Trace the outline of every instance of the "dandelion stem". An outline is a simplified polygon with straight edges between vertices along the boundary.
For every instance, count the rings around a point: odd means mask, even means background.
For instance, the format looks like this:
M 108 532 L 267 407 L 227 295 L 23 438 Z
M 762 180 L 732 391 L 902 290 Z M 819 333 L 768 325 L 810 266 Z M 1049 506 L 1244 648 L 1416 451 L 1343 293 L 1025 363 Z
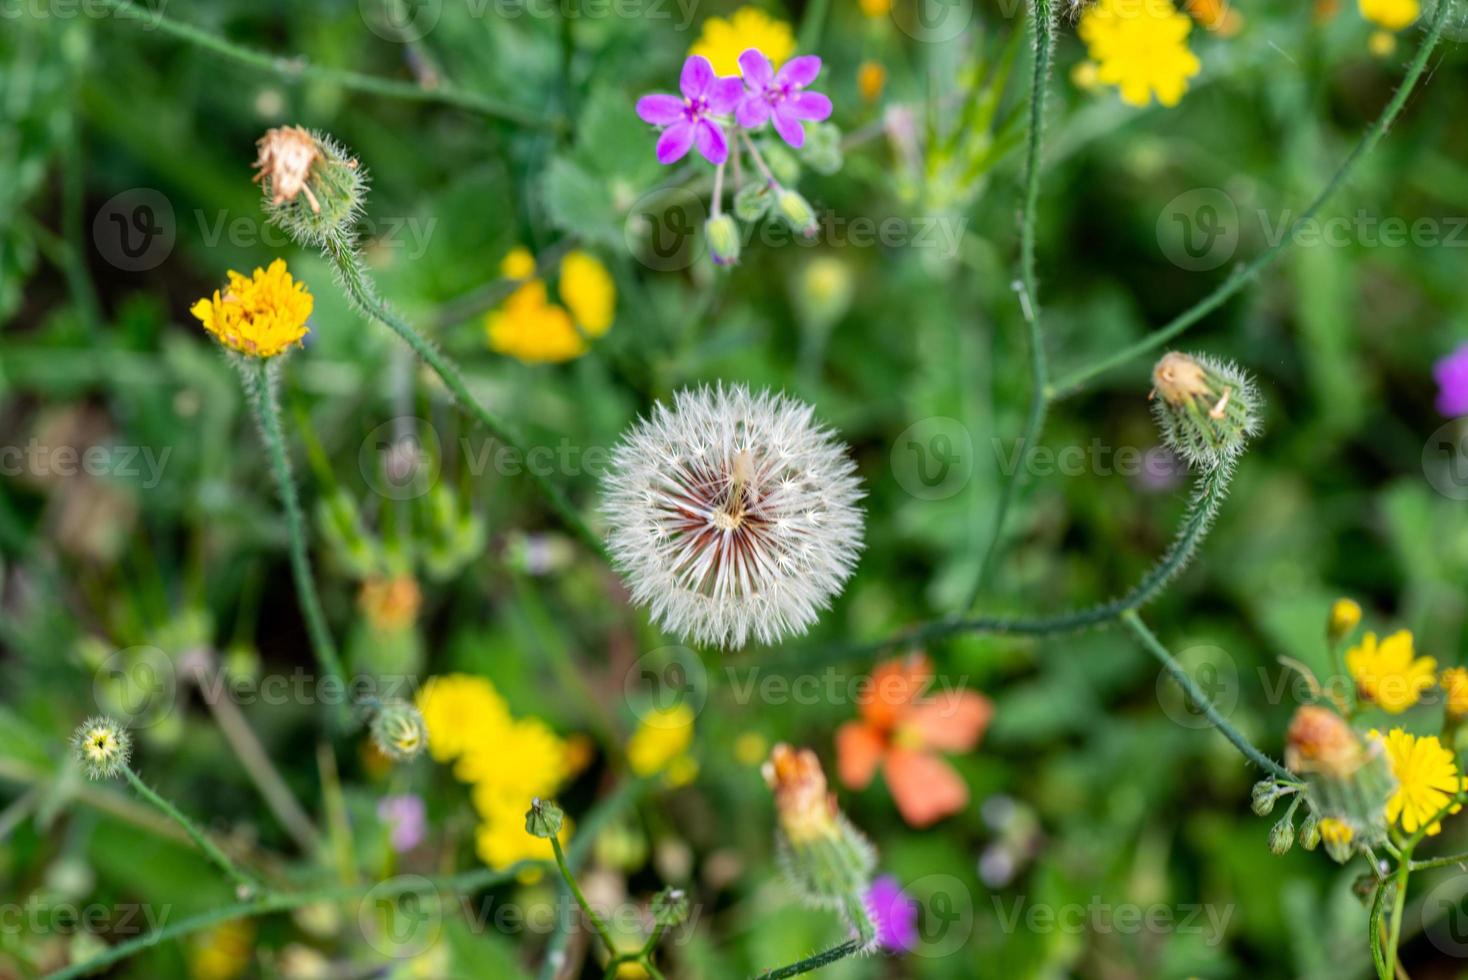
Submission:
M 1141 642 L 1144 647 L 1158 660 L 1190 699 L 1234 746 L 1251 762 L 1280 779 L 1291 782 L 1297 780 L 1294 775 L 1254 747 L 1222 714 L 1171 653 L 1144 624 L 1135 610 L 1129 610 L 1121 616 L 1122 621 Z M 1297 797 L 1292 807 L 1300 805 Z
M 104 5 L 118 14 L 120 18 L 138 21 L 148 30 L 156 29 L 211 52 L 291 81 L 315 80 L 335 83 L 345 88 L 371 94 L 414 101 L 443 103 L 530 128 L 545 129 L 562 129 L 566 124 L 561 120 L 444 82 L 430 88 L 413 83 L 352 71 L 314 65 L 300 57 L 282 57 L 241 45 L 203 29 L 168 17 L 160 9 L 149 10 L 130 0 L 103 0 Z
M 567 864 L 563 850 L 556 835 L 549 836 L 557 866 L 571 893 L 591 924 L 612 958 L 618 955 L 618 949 L 607 927 L 600 917 L 591 907 L 584 895 L 574 875 Z
M 237 885 L 243 898 L 264 894 L 264 890 L 258 881 L 242 870 L 210 840 L 197 825 L 174 806 L 140 779 L 130 765 L 124 764 L 121 771 L 137 793 L 184 829 L 196 846 Z
M 263 364 L 245 363 L 241 367 L 247 397 L 255 412 L 259 429 L 267 450 L 278 492 L 285 510 L 290 546 L 290 558 L 298 602 L 306 622 L 310 641 L 321 668 L 329 677 L 344 683 L 345 675 L 316 589 L 308 551 L 304 518 L 286 450 L 276 393 L 280 369 L 278 358 L 271 358 Z
M 439 377 L 461 407 L 487 428 L 494 437 L 511 448 L 524 452 L 521 442 L 512 434 L 507 424 L 487 410 L 470 392 L 456 364 L 380 298 L 357 253 L 345 242 L 332 238 L 323 248 L 324 254 L 334 265 L 349 299 L 365 315 L 385 325 L 400 337 Z M 607 559 L 605 545 L 574 509 L 564 493 L 536 468 L 528 468 L 527 473 L 567 527 L 597 555 Z
M 1401 932 L 1403 914 L 1411 865 L 1410 859 L 1411 845 L 1409 844 L 1403 855 L 1396 874 L 1395 887 L 1385 956 L 1385 960 L 1389 973 L 1397 962 L 1397 953 Z
M 370 895 L 375 902 L 404 895 L 437 892 L 463 894 L 511 881 L 528 870 L 544 868 L 544 862 L 523 861 L 497 871 L 482 868 L 458 874 L 433 878 L 405 875 L 372 884 L 330 888 L 267 896 L 255 901 L 240 902 L 198 914 L 121 943 L 91 959 L 47 975 L 46 980 L 70 980 L 95 974 L 104 968 L 165 942 L 188 936 L 224 922 L 292 910 L 322 903 L 348 901 Z
M 1288 231 L 1251 262 L 1235 273 L 1211 293 L 1165 326 L 1126 348 L 1065 376 L 1054 384 L 1054 399 L 1066 397 L 1088 380 L 1145 353 L 1159 348 L 1219 307 L 1254 280 L 1292 244 L 1301 228 L 1311 222 L 1349 178 L 1359 163 L 1380 141 L 1402 110 L 1421 77 L 1444 32 L 1448 18 L 1456 6 L 1455 0 L 1441 0 L 1422 46 L 1407 71 L 1399 88 L 1380 116 L 1376 119 L 1321 192 L 1293 223 Z
M 861 940 L 849 940 L 810 957 L 777 969 L 767 971 L 758 975 L 756 980 L 783 980 L 787 978 L 809 973 L 849 956 L 859 953 L 864 948 Z

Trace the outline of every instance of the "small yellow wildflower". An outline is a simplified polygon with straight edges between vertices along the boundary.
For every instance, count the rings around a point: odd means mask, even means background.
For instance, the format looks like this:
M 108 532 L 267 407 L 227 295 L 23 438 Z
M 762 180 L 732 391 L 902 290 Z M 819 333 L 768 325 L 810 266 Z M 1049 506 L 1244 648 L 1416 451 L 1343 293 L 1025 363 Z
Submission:
M 473 785 L 473 802 L 483 816 L 500 804 L 520 808 L 522 817 L 534 797 L 551 797 L 565 779 L 568 771 L 566 742 L 539 718 L 529 717 L 513 720 L 496 731 L 492 739 L 467 747 L 454 769 L 456 779 Z
M 735 740 L 733 749 L 735 758 L 741 765 L 753 767 L 761 764 L 768 753 L 768 744 L 763 735 L 754 731 L 748 731 L 739 735 Z
M 417 695 L 416 703 L 425 720 L 428 730 L 430 752 L 436 761 L 447 762 L 457 759 L 472 747 L 491 745 L 510 724 L 508 706 L 493 685 L 485 678 L 461 674 L 449 674 L 431 677 Z
M 189 944 L 186 958 L 190 980 L 231 980 L 242 975 L 251 963 L 255 937 L 255 926 L 248 918 L 227 921 L 204 932 Z
M 1460 719 L 1468 715 L 1468 669 L 1456 667 L 1441 672 L 1439 682 L 1445 693 L 1445 706 L 1448 716 L 1455 719 Z
M 228 274 L 229 282 L 223 294 L 216 290 L 211 299 L 200 299 L 190 311 L 216 339 L 225 346 L 242 354 L 265 358 L 276 356 L 299 342 L 309 331 L 305 324 L 313 309 L 313 298 L 304 285 L 292 279 L 283 260 L 277 259 L 266 269 L 257 268 L 249 279 L 232 270 Z
M 1346 651 L 1346 665 L 1362 696 L 1369 699 L 1391 714 L 1399 714 L 1417 703 L 1424 691 L 1435 683 L 1436 660 L 1426 657 L 1414 658 L 1412 633 L 1402 629 L 1378 643 L 1374 632 L 1366 632 L 1360 645 Z
M 1357 601 L 1347 598 L 1340 598 L 1332 604 L 1327 625 L 1327 634 L 1332 644 L 1341 641 L 1358 626 L 1362 617 L 1362 609 Z
M 738 58 L 743 51 L 753 48 L 762 52 L 776 68 L 795 52 L 795 39 L 790 24 L 777 20 L 755 7 L 745 6 L 736 10 L 730 18 L 711 17 L 704 22 L 700 37 L 689 50 L 689 55 L 701 55 L 709 60 L 716 74 L 723 76 L 736 76 L 740 74 Z
M 1368 39 L 1368 49 L 1373 56 L 1384 59 L 1394 53 L 1397 47 L 1397 39 L 1395 34 L 1385 31 L 1374 31 Z
M 103 716 L 89 719 L 75 731 L 72 737 L 72 744 L 75 755 L 90 778 L 101 780 L 115 777 L 128 765 L 131 749 L 131 738 L 127 730 L 110 718 Z
M 527 363 L 559 363 L 580 357 L 587 352 L 587 338 L 601 336 L 610 328 L 615 314 L 616 290 L 610 275 L 600 261 L 584 251 L 569 252 L 561 264 L 560 292 L 566 306 L 549 301 L 546 283 L 534 277 L 536 261 L 525 248 L 515 248 L 501 263 L 501 273 L 509 278 L 525 280 L 499 308 L 486 315 L 485 326 L 491 348 Z
M 870 18 L 880 18 L 890 13 L 893 5 L 893 0 L 859 0 L 860 8 L 863 14 Z
M 1099 77 L 1099 67 L 1094 61 L 1084 60 L 1075 64 L 1071 70 L 1070 79 L 1077 88 L 1083 91 L 1092 91 L 1099 87 L 1101 83 Z
M 887 77 L 887 71 L 881 63 L 869 60 L 862 63 L 859 68 L 857 81 L 859 93 L 865 102 L 873 103 L 881 96 Z
M 1328 845 L 1347 845 L 1354 839 L 1354 832 L 1350 825 L 1341 820 L 1329 816 L 1320 820 L 1319 827 L 1322 840 Z
M 1390 731 L 1384 739 L 1387 756 L 1398 786 L 1386 803 L 1385 815 L 1389 822 L 1398 822 L 1405 833 L 1414 834 L 1440 813 L 1465 782 L 1459 775 L 1452 752 L 1441 744 L 1436 736 L 1414 736 L 1398 728 Z M 1429 825 L 1425 834 L 1431 836 L 1441 832 L 1440 822 Z M 1456 805 L 1448 812 L 1455 813 L 1462 808 Z M 1370 735 L 1379 738 L 1379 733 L 1373 731 Z
M 1099 63 L 1098 79 L 1103 83 L 1117 86 L 1124 102 L 1138 107 L 1149 105 L 1154 95 L 1163 106 L 1176 106 L 1188 88 L 1188 80 L 1201 71 L 1201 64 L 1185 43 L 1193 25 L 1188 17 L 1178 12 L 1170 0 L 1098 0 L 1082 17 L 1077 31 L 1087 45 L 1090 57 Z
M 1421 13 L 1420 0 L 1358 0 L 1361 14 L 1367 20 L 1389 31 L 1399 31 L 1409 26 L 1417 20 Z
M 598 337 L 606 333 L 613 321 L 617 293 L 611 277 L 604 265 L 588 252 L 575 250 L 566 254 L 561 263 L 558 288 L 561 298 L 575 321 L 588 336 Z
M 688 704 L 680 704 L 675 707 L 650 711 L 642 720 L 627 746 L 628 763 L 638 776 L 647 777 L 664 771 L 677 759 L 685 754 L 693 738 L 694 713 Z

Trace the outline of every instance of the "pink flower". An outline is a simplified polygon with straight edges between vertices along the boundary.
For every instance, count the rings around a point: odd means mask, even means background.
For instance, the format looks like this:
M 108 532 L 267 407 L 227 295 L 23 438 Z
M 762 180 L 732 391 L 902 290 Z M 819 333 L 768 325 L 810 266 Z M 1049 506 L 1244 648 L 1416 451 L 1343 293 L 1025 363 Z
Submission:
M 1452 417 L 1468 415 L 1468 345 L 1462 345 L 1455 351 L 1439 360 L 1434 367 L 1434 374 L 1439 387 L 1437 403 L 1438 410 L 1445 416 Z
M 775 73 L 768 58 L 757 49 L 748 49 L 738 58 L 744 80 L 749 89 L 737 109 L 736 118 L 740 126 L 750 130 L 759 127 L 768 119 L 772 120 L 775 130 L 786 143 L 797 149 L 803 145 L 805 134 L 802 120 L 822 121 L 832 114 L 832 103 L 828 97 L 820 93 L 803 91 L 819 74 L 822 63 L 818 56 L 808 55 L 794 58 Z
M 685 61 L 680 78 L 681 97 L 664 94 L 653 94 L 642 97 L 636 107 L 639 117 L 653 125 L 664 127 L 656 148 L 657 160 L 665 165 L 679 161 L 694 145 L 711 164 L 723 164 L 728 157 L 728 144 L 722 126 L 710 116 L 726 115 L 734 111 L 744 89 L 739 78 L 717 78 L 709 61 L 701 56 L 691 56 Z

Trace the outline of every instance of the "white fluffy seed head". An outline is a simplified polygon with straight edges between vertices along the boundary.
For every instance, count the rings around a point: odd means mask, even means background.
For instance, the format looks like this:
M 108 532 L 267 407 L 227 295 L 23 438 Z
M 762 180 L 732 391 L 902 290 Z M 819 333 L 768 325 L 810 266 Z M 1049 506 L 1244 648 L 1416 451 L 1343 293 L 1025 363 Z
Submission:
M 637 603 L 648 607 L 655 622 L 673 634 L 699 643 L 737 648 L 754 638 L 766 644 L 808 630 L 851 575 L 862 543 L 861 487 L 845 446 L 813 417 L 813 408 L 776 393 L 721 386 L 677 392 L 672 409 L 661 403 L 625 435 L 612 454 L 604 485 L 603 512 L 610 526 L 609 548 Z

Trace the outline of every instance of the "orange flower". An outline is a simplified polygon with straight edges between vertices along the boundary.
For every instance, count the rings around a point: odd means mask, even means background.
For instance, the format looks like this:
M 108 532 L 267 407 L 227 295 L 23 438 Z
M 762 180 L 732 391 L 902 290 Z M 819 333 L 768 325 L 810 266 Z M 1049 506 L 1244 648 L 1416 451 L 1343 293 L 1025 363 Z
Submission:
M 932 677 L 932 664 L 924 654 L 884 662 L 873 673 L 859 720 L 841 725 L 836 737 L 838 775 L 844 785 L 858 790 L 868 786 L 880 766 L 899 811 L 908 824 L 921 829 L 965 808 L 970 797 L 966 783 L 938 752 L 968 752 L 976 746 L 992 715 L 992 703 L 982 695 L 964 690 L 927 693 Z

